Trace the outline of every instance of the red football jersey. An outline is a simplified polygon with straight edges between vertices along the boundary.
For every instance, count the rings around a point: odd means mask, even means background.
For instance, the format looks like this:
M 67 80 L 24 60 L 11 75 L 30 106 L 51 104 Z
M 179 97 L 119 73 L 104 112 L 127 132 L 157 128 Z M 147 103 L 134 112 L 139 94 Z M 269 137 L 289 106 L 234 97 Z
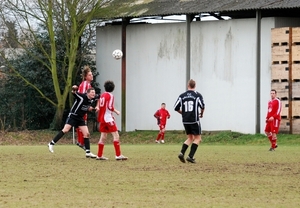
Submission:
M 114 98 L 113 94 L 109 93 L 110 92 L 106 92 L 102 94 L 99 100 L 99 105 L 98 122 L 103 123 L 108 123 L 114 121 L 114 118 L 112 114 L 114 110 Z
M 90 83 L 86 81 L 82 81 L 80 85 L 79 84 L 78 92 L 81 93 L 86 93 L 88 89 L 92 87 Z
M 159 120 L 159 124 L 162 125 L 166 125 L 167 119 L 170 118 L 170 114 L 169 114 L 168 110 L 167 110 L 163 108 L 162 108 L 158 110 L 157 110 L 155 114 L 153 115 Z
M 266 119 L 269 119 L 271 117 L 275 118 L 273 119 L 281 120 L 281 115 L 280 117 L 281 109 L 281 101 L 277 98 L 274 99 L 269 101 L 268 104 L 268 110 L 267 114 Z
M 86 81 L 82 81 L 78 88 L 78 92 L 81 93 L 86 93 L 88 89 L 92 87 L 90 83 Z M 84 117 L 84 120 L 87 120 L 87 113 Z

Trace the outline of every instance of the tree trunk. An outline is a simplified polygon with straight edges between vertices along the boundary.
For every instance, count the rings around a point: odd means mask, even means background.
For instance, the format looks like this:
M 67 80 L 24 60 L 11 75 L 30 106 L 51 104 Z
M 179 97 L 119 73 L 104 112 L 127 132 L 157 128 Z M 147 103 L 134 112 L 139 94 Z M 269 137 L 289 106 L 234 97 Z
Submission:
M 64 109 L 61 105 L 61 107 L 58 106 L 56 109 L 56 112 L 52 122 L 50 126 L 50 129 L 55 130 L 61 130 L 63 128 L 64 122 L 63 124 Z

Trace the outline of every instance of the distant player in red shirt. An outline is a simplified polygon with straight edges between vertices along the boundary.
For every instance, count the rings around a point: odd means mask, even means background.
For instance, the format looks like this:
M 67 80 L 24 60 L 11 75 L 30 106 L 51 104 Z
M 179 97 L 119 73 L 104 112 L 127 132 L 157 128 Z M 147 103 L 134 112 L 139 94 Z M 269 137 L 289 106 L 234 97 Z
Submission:
M 78 92 L 84 94 L 82 93 L 86 93 L 88 89 L 92 87 L 91 84 L 91 83 L 93 80 L 93 75 L 91 70 L 89 66 L 84 66 L 84 68 L 81 75 L 83 80 L 79 86 L 78 88 Z M 84 139 L 83 134 L 79 128 L 76 128 L 77 136 L 77 144 L 80 148 L 85 149 L 84 143 Z M 85 114 L 84 119 L 87 124 L 87 114 Z
M 164 141 L 165 129 L 167 121 L 170 117 L 169 111 L 165 109 L 166 105 L 167 104 L 163 103 L 161 104 L 161 108 L 155 112 L 154 116 L 157 120 L 157 124 L 158 124 L 160 130 L 158 134 L 155 142 L 159 144 L 161 139 L 161 143 L 165 143 Z
M 277 93 L 276 90 L 272 89 L 270 93 L 271 97 L 271 99 L 268 103 L 268 110 L 266 118 L 266 121 L 265 132 L 271 144 L 271 149 L 270 147 L 269 151 L 274 151 L 277 146 L 277 136 L 279 128 L 281 117 L 280 115 L 281 111 L 281 101 L 276 97 Z
M 108 158 L 104 157 L 103 154 L 104 147 L 108 132 L 109 133 L 111 133 L 113 137 L 113 143 L 115 151 L 115 159 L 118 160 L 125 160 L 129 159 L 121 154 L 119 135 L 116 123 L 115 124 L 115 119 L 113 115 L 113 112 L 117 114 L 119 116 L 120 112 L 114 108 L 114 96 L 112 93 L 115 87 L 115 84 L 111 81 L 106 81 L 104 84 L 105 92 L 103 93 L 98 101 L 97 106 L 99 110 L 98 115 L 98 121 L 100 124 L 99 130 L 101 134 L 98 144 L 98 149 L 97 160 L 108 160 Z

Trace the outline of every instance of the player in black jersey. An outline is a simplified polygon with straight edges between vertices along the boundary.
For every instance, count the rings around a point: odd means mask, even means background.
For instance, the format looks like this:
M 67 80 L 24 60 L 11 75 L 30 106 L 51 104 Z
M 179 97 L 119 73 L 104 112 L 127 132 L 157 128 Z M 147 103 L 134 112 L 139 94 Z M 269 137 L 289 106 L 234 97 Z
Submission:
M 192 79 L 188 81 L 188 90 L 180 95 L 179 96 L 174 106 L 174 110 L 181 114 L 182 114 L 182 121 L 188 138 L 186 140 L 183 144 L 180 154 L 178 156 L 181 162 L 185 163 L 184 155 L 190 144 L 192 144 L 189 155 L 186 159 L 188 162 L 195 163 L 194 156 L 199 144 L 201 141 L 201 127 L 200 120 L 203 116 L 205 106 L 203 98 L 201 94 L 195 90 L 196 82 Z
M 77 92 L 78 88 L 75 84 L 72 88 L 72 92 L 74 96 L 75 100 L 73 105 L 70 111 L 63 129 L 58 133 L 48 145 L 49 151 L 53 153 L 54 152 L 53 147 L 64 135 L 66 133 L 73 127 L 77 127 L 82 131 L 84 138 L 84 142 L 86 154 L 87 159 L 88 158 L 96 158 L 97 156 L 90 152 L 90 143 L 89 139 L 90 135 L 87 125 L 84 119 L 85 114 L 89 111 L 98 110 L 96 106 L 94 109 L 91 105 L 96 102 L 97 98 L 98 100 L 100 96 L 95 94 L 95 89 L 93 88 L 89 88 L 86 93 L 82 94 Z

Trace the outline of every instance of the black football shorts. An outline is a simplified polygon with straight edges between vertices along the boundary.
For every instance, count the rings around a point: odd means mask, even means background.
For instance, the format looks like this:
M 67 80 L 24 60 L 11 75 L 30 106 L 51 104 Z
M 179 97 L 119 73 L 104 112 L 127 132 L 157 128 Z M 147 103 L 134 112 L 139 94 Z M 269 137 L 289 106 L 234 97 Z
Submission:
M 200 122 L 196 122 L 198 123 L 188 124 L 184 124 L 185 131 L 188 136 L 190 134 L 195 135 L 201 135 L 202 131 L 201 133 L 201 127 Z

